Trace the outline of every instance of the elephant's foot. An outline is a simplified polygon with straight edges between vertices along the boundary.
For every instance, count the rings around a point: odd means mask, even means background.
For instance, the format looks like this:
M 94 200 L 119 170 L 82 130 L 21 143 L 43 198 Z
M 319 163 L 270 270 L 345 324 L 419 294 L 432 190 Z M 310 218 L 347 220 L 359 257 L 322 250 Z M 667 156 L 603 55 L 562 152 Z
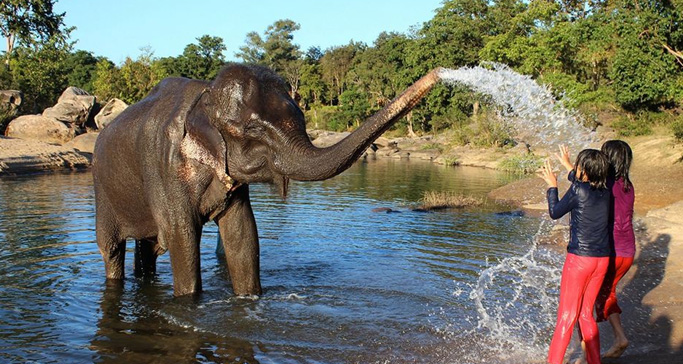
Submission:
M 233 291 L 235 295 L 240 296 L 259 296 L 263 293 L 261 288 L 260 283 L 257 279 L 255 282 L 237 282 L 233 281 Z

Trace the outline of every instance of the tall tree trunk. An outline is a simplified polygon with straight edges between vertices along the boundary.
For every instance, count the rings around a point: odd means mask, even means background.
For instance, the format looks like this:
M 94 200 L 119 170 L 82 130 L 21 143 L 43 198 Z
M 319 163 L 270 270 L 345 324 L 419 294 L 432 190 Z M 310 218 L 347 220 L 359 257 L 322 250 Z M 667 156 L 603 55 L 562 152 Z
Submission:
M 11 33 L 9 33 L 6 38 L 7 48 L 6 54 L 5 57 L 5 65 L 8 70 L 10 69 L 10 61 L 11 53 L 12 53 L 15 41 L 15 34 Z
M 412 110 L 406 114 L 406 118 L 408 121 L 408 132 L 407 130 L 408 137 L 413 138 L 417 137 L 416 133 L 415 133 L 413 128 L 413 124 L 412 119 L 413 121 L 413 115 Z

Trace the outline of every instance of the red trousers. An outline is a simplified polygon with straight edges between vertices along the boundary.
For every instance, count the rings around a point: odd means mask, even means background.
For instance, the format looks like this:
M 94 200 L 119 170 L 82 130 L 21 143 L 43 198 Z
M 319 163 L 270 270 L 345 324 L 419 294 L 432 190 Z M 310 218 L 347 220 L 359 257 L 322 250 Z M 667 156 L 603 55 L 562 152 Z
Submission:
M 586 357 L 588 364 L 600 364 L 600 348 L 598 327 L 593 316 L 593 308 L 609 263 L 609 257 L 586 257 L 568 253 L 563 268 L 560 289 L 560 295 L 556 327 L 551 343 L 547 361 L 553 364 L 561 364 L 572 335 L 574 326 L 578 321 L 583 340 L 586 348 Z
M 622 312 L 617 302 L 616 289 L 618 283 L 629 270 L 634 260 L 634 257 L 617 257 L 619 256 L 610 258 L 607 272 L 595 304 L 596 314 L 596 320 L 599 322 L 607 320 L 608 317 L 613 314 Z

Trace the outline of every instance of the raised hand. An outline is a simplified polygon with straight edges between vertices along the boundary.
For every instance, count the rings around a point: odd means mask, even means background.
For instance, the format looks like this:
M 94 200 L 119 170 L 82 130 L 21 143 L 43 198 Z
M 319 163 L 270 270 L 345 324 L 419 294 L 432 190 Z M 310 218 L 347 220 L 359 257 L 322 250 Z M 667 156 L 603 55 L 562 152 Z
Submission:
M 555 155 L 560 162 L 563 166 L 568 172 L 572 170 L 574 168 L 569 155 L 569 148 L 565 145 L 560 145 L 559 147 L 560 153 Z
M 552 170 L 552 167 L 548 158 L 546 160 L 541 168 L 536 174 L 543 179 L 547 184 L 549 188 L 553 187 L 557 188 L 557 180 L 556 176 Z

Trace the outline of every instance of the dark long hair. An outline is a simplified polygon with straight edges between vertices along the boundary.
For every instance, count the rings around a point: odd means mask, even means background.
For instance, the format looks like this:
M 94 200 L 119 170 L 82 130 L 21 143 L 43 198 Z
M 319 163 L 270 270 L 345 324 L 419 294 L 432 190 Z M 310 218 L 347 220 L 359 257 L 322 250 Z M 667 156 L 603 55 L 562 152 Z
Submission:
M 580 166 L 582 174 L 575 177 L 579 180 L 582 180 L 584 175 L 588 178 L 591 188 L 598 189 L 606 189 L 606 182 L 609 171 L 609 162 L 606 156 L 602 152 L 595 149 L 584 149 L 578 154 L 574 168 L 576 172 Z
M 630 166 L 633 158 L 630 146 L 625 142 L 621 140 L 609 140 L 602 145 L 601 150 L 608 158 L 610 166 L 609 176 L 617 180 L 622 177 L 624 184 L 624 192 L 628 192 L 632 187 L 632 182 L 630 181 L 629 174 Z

